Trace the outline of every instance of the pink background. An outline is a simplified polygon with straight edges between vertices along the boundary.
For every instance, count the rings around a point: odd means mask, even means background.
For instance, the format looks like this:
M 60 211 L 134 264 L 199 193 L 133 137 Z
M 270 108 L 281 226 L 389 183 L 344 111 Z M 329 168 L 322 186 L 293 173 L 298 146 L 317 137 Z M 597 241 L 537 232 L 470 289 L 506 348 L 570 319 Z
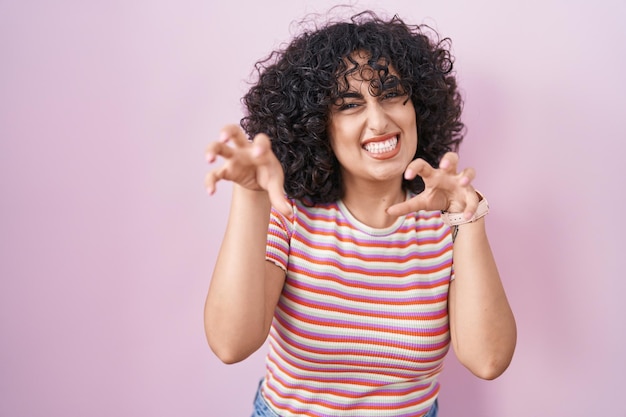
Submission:
M 204 193 L 204 148 L 223 124 L 240 120 L 240 98 L 254 61 L 290 37 L 290 22 L 309 12 L 325 12 L 331 1 L 203 1 L 197 0 L 55 1 L 0 1 L 0 416 L 57 416 L 246 417 L 263 368 L 262 351 L 241 364 L 225 366 L 213 357 L 205 341 L 202 320 L 204 299 L 227 214 L 231 186 L 222 183 L 213 199 Z M 623 272 L 626 211 L 624 166 L 626 105 L 626 4 L 622 1 L 528 1 L 522 2 L 397 0 L 383 8 L 412 22 L 427 22 L 452 38 L 460 85 L 466 98 L 465 118 L 469 131 L 461 151 L 462 163 L 477 168 L 476 185 L 488 196 L 493 210 L 488 219 L 490 235 L 519 328 L 518 348 L 510 370 L 494 382 L 476 380 L 449 355 L 442 381 L 441 416 L 626 416 L 623 379 L 626 372 L 626 282 Z M 359 6 L 382 8 L 363 1 Z

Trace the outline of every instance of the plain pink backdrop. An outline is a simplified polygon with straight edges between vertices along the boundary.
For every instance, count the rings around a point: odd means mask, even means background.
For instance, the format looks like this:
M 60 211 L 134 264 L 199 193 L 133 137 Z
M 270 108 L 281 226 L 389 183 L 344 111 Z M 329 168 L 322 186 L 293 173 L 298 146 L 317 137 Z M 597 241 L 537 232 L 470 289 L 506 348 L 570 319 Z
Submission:
M 335 2 L 318 0 L 218 2 L 194 0 L 58 1 L 0 1 L 0 415 L 13 417 L 88 416 L 125 416 L 248 417 L 256 385 L 263 372 L 262 350 L 241 364 L 226 366 L 214 358 L 205 342 L 202 318 L 204 299 L 227 214 L 231 186 L 222 183 L 212 199 L 203 191 L 204 149 L 222 125 L 241 118 L 240 100 L 254 62 L 291 37 L 291 22 L 310 12 L 323 12 Z M 621 275 L 625 233 L 624 225 L 626 85 L 626 4 L 622 1 L 528 1 L 524 2 L 401 0 L 357 5 L 400 15 L 411 23 L 428 23 L 452 38 L 458 76 L 466 101 L 465 116 L 469 132 L 461 151 L 462 164 L 477 168 L 476 184 L 489 198 L 493 210 L 487 219 L 491 240 L 518 323 L 519 341 L 512 367 L 500 378 L 489 383 L 472 377 L 450 354 L 442 380 L 441 417 L 626 416 L 622 385 L 626 369 L 625 278 Z

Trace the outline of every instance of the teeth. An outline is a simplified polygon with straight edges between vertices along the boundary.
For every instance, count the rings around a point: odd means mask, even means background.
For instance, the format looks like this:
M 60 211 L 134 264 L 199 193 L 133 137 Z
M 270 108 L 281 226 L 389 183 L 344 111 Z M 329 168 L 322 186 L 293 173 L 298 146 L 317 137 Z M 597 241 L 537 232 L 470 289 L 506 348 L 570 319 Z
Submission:
M 381 142 L 371 142 L 364 145 L 364 149 L 373 154 L 378 154 L 392 151 L 396 146 L 398 141 L 397 137 L 394 137 Z

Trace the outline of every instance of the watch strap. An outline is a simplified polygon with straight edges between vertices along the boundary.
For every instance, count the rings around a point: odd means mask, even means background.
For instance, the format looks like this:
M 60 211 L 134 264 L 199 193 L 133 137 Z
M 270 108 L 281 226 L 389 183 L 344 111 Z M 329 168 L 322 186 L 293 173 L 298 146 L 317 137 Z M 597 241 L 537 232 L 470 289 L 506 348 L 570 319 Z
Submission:
M 485 197 L 478 191 L 476 191 L 480 199 L 475 213 L 473 217 L 469 219 L 464 218 L 464 213 L 451 213 L 442 211 L 441 216 L 444 223 L 449 226 L 456 226 L 464 224 L 473 222 L 485 216 L 489 211 L 489 205 Z

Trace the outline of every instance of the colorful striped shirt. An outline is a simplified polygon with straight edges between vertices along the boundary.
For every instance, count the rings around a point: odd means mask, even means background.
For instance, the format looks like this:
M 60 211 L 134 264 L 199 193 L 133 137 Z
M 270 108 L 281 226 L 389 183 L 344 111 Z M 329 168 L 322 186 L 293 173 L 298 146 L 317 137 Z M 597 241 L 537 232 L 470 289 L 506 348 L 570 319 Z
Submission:
M 358 221 L 341 202 L 307 207 L 295 200 L 293 220 L 288 220 L 273 210 L 268 233 L 267 258 L 286 271 L 286 280 L 276 311 L 269 337 L 269 351 L 266 362 L 267 370 L 261 393 L 280 417 L 311 416 L 349 416 L 358 417 L 381 416 L 422 416 L 432 406 L 439 392 L 437 379 L 450 343 L 447 309 L 448 289 L 452 274 L 452 242 L 450 228 L 443 223 L 439 211 L 422 211 L 399 218 L 392 226 L 382 229 L 372 228 Z

